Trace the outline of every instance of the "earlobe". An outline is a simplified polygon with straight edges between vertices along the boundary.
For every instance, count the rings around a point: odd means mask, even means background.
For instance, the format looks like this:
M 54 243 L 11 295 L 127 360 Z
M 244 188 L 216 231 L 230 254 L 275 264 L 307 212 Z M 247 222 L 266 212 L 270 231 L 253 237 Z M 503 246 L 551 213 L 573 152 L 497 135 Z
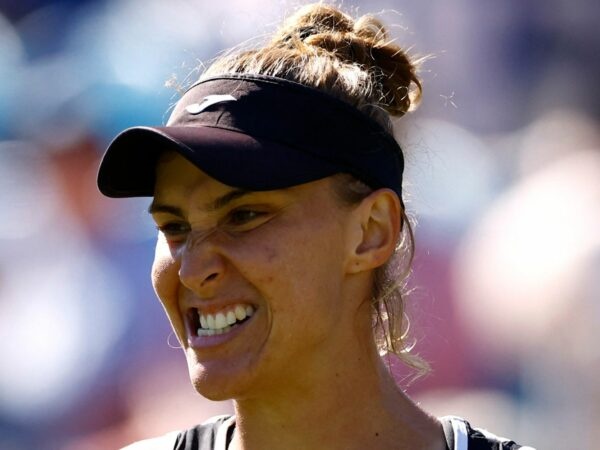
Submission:
M 374 192 L 364 199 L 356 211 L 359 216 L 361 228 L 354 243 L 348 269 L 349 273 L 354 273 L 371 270 L 384 264 L 391 256 L 395 249 L 401 226 L 401 214 L 402 208 L 396 194 L 388 189 L 381 189 Z

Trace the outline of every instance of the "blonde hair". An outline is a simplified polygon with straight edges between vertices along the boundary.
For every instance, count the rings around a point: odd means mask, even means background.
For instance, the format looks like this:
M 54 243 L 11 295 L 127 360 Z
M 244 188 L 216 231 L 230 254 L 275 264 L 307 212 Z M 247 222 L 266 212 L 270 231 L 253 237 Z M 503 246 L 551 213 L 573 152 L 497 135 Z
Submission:
M 216 59 L 202 75 L 201 80 L 215 76 L 233 73 L 269 75 L 287 79 L 324 91 L 351 104 L 380 123 L 385 129 L 392 133 L 391 116 L 400 117 L 415 107 L 421 96 L 422 88 L 417 72 L 420 60 L 411 60 L 406 51 L 391 41 L 383 24 L 373 16 L 367 15 L 355 19 L 335 7 L 323 4 L 311 4 L 303 7 L 287 19 L 264 46 L 254 49 L 233 51 Z M 411 225 L 403 211 L 403 224 L 401 236 L 394 255 L 386 264 L 375 271 L 373 291 L 374 335 L 381 354 L 387 352 L 397 355 L 402 361 L 422 374 L 428 371 L 428 364 L 419 357 L 410 353 L 412 347 L 407 338 L 408 324 L 404 302 L 406 284 L 414 252 L 414 243 Z M 354 203 L 360 201 L 373 190 L 352 176 L 340 175 L 336 190 L 344 202 Z

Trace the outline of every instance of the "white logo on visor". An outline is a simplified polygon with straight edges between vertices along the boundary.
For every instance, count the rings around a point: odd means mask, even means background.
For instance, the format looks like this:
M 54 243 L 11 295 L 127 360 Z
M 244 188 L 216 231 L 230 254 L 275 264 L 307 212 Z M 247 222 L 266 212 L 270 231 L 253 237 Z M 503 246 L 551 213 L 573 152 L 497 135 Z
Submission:
M 187 112 L 194 115 L 198 114 L 210 106 L 219 103 L 229 101 L 236 101 L 237 99 L 230 95 L 209 95 L 203 98 L 202 103 L 194 103 L 189 105 L 185 108 Z

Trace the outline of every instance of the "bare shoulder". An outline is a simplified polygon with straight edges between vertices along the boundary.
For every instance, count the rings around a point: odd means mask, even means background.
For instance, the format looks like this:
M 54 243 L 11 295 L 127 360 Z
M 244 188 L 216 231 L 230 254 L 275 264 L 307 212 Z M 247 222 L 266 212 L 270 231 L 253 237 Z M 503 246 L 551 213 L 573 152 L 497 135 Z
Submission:
M 178 435 L 180 431 L 174 431 L 159 437 L 147 439 L 133 443 L 127 446 L 122 448 L 121 450 L 166 450 L 173 449 Z

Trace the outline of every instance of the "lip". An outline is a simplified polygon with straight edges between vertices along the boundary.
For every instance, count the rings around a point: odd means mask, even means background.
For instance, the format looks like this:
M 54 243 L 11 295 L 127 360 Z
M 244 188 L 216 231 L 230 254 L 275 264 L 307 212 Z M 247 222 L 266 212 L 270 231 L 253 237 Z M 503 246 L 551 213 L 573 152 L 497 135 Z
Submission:
M 184 316 L 185 326 L 187 334 L 187 342 L 190 347 L 196 349 L 207 349 L 223 345 L 236 338 L 253 320 L 258 312 L 258 308 L 253 305 L 255 309 L 254 314 L 245 321 L 234 326 L 228 332 L 221 334 L 217 334 L 210 336 L 198 336 L 195 327 L 195 322 L 189 317 L 193 314 L 197 314 L 198 308 L 190 308 Z

